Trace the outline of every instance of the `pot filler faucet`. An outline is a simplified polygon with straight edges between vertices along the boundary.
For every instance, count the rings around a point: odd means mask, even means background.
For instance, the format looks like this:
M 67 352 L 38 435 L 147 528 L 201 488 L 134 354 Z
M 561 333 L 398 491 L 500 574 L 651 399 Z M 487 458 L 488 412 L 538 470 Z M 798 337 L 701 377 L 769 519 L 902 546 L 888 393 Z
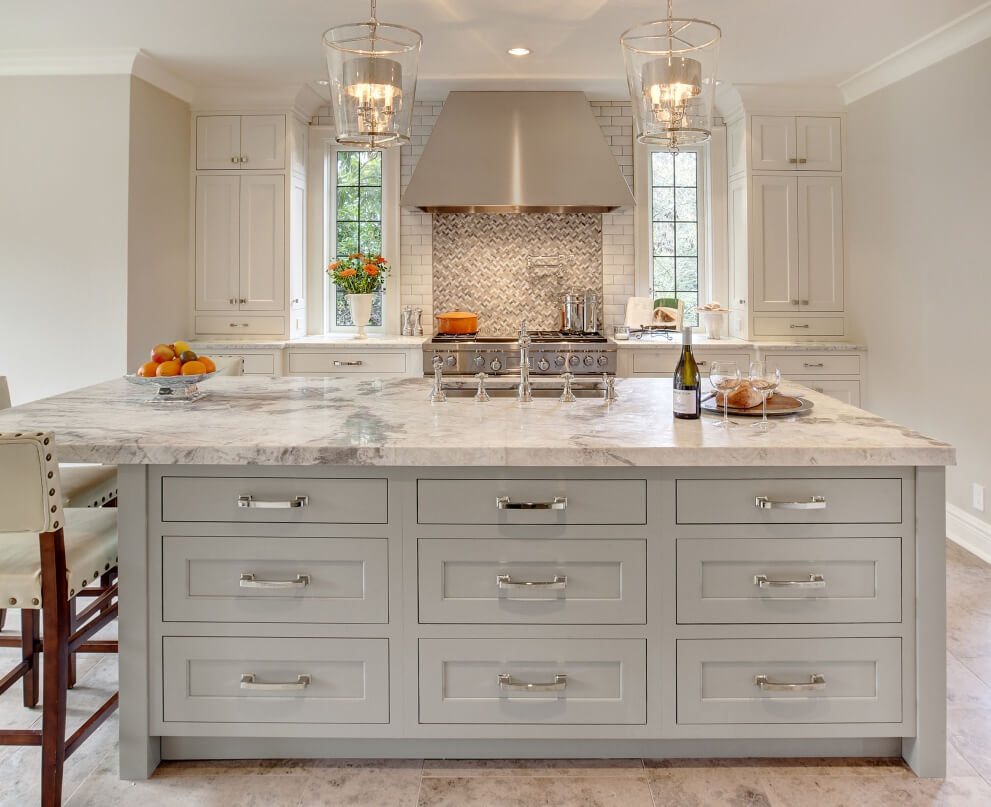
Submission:
M 531 339 L 529 335 L 525 321 L 522 321 L 520 328 L 518 341 L 520 348 L 520 381 L 517 398 L 518 403 L 527 403 L 532 401 L 532 394 L 529 371 L 529 348 L 531 344 Z

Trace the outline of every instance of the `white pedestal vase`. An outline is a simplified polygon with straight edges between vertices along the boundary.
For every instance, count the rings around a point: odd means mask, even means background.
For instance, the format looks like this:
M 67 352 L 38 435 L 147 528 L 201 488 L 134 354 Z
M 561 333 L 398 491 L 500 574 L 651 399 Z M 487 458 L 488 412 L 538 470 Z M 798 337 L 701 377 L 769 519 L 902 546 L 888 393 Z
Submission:
M 374 294 L 367 293 L 365 294 L 347 294 L 346 297 L 348 303 L 352 321 L 357 327 L 357 331 L 355 339 L 368 339 L 367 335 L 365 331 L 365 327 L 368 323 L 371 315 Z
M 725 311 L 718 310 L 708 311 L 700 308 L 699 313 L 703 325 L 706 331 L 707 340 L 721 340 L 723 328 Z

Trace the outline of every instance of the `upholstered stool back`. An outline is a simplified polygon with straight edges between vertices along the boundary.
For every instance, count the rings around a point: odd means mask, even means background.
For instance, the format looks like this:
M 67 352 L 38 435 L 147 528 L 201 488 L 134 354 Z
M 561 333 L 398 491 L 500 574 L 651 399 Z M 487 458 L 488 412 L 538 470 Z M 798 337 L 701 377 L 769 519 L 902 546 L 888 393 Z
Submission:
M 11 407 L 11 402 L 7 380 L 5 376 L 0 376 L 0 410 L 6 409 Z
M 30 433 L 0 433 L 0 533 L 52 532 L 64 526 L 59 468 L 54 448 L 54 435 L 50 432 Z

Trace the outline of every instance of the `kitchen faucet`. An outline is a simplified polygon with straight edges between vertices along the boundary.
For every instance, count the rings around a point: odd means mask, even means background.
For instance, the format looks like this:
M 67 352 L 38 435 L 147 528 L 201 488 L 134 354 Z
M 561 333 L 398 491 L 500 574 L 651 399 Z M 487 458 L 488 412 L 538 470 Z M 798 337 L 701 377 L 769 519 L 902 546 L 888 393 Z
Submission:
M 520 348 L 520 381 L 517 399 L 519 403 L 527 403 L 532 401 L 532 393 L 529 372 L 529 348 L 531 344 L 531 339 L 529 335 L 525 321 L 522 321 L 520 328 L 518 341 Z
M 435 355 L 432 362 L 432 366 L 434 370 L 434 386 L 430 396 L 430 403 L 444 402 L 448 399 L 443 389 L 443 361 L 439 356 Z

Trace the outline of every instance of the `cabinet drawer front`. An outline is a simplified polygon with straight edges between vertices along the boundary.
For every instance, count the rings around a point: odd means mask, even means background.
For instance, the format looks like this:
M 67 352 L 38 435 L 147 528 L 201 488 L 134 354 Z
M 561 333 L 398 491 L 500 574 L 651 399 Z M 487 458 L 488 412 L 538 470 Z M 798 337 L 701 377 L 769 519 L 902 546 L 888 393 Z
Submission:
M 238 312 L 222 315 L 200 315 L 195 317 L 195 331 L 199 334 L 235 334 L 239 336 L 255 334 L 264 335 L 284 335 L 286 325 L 284 317 L 244 315 Z
M 748 353 L 739 353 L 712 351 L 707 350 L 693 350 L 697 363 L 703 376 L 707 375 L 711 367 L 714 362 L 735 362 L 740 368 L 743 374 L 747 373 L 752 356 Z
M 754 333 L 758 336 L 787 336 L 791 337 L 810 336 L 844 336 L 844 317 L 777 317 L 755 316 L 754 321 Z
M 350 353 L 324 353 L 291 351 L 289 358 L 289 374 L 314 374 L 335 375 L 373 373 L 406 373 L 406 353 L 385 353 L 362 351 Z
M 902 523 L 901 480 L 897 478 L 862 478 L 846 479 L 825 478 L 677 480 L 677 524 L 803 524 L 826 523 Z M 802 509 L 816 497 L 824 499 L 825 507 Z M 767 499 L 763 507 L 758 505 L 758 497 Z
M 607 624 L 643 624 L 646 620 L 646 542 L 633 540 L 563 540 L 543 539 L 525 540 L 421 539 L 418 543 L 419 583 L 419 617 L 421 623 Z M 547 585 L 525 585 L 529 583 L 552 583 Z
M 725 623 L 836 623 L 897 622 L 901 619 L 901 538 L 802 539 L 682 539 L 677 542 L 677 584 L 678 622 L 682 624 Z
M 387 639 L 252 638 L 210 637 L 164 637 L 163 646 L 164 720 L 206 723 L 389 723 L 389 656 Z M 287 684 L 293 688 L 272 689 L 271 684 Z
M 216 355 L 208 354 L 215 360 L 243 360 L 243 374 L 258 374 L 270 376 L 275 374 L 275 357 L 271 354 L 259 354 L 245 353 L 243 354 L 220 354 Z
M 633 349 L 633 372 L 638 373 L 673 373 L 679 360 L 680 351 L 673 349 L 663 349 L 655 350 Z
M 418 484 L 418 521 L 422 524 L 498 524 L 515 525 L 610 524 L 646 524 L 646 480 L 446 479 L 419 479 Z M 517 505 L 536 505 L 537 508 L 518 509 Z M 501 509 L 497 500 L 508 496 Z M 552 503 L 555 509 L 546 509 Z
M 901 638 L 820 638 L 816 639 L 746 639 L 678 640 L 677 645 L 677 721 L 681 724 L 773 724 L 874 723 L 901 722 L 902 693 Z M 817 675 L 821 689 L 794 690 L 769 688 L 783 684 L 811 685 Z M 758 685 L 757 677 L 766 676 L 765 690 Z
M 817 375 L 859 375 L 861 369 L 860 356 L 856 354 L 829 353 L 825 354 L 799 353 L 768 353 L 765 357 L 766 361 L 780 369 L 783 376 L 787 377 Z
M 646 641 L 641 639 L 421 639 L 419 646 L 420 723 L 521 724 L 644 724 L 646 720 Z M 550 691 L 523 691 L 525 684 L 554 686 Z
M 291 623 L 388 623 L 388 554 L 387 539 L 246 537 L 165 537 L 163 543 L 164 621 Z
M 388 482 L 384 479 L 269 478 L 263 477 L 162 477 L 163 512 L 161 520 L 169 522 L 337 523 L 356 523 L 379 524 L 388 522 Z M 240 506 L 240 497 L 250 497 L 250 506 Z M 300 502 L 301 506 L 286 507 L 285 504 Z
M 795 378 L 815 391 L 832 397 L 856 407 L 860 407 L 861 403 L 860 386 L 859 380 L 845 380 L 810 378 L 805 379 Z

